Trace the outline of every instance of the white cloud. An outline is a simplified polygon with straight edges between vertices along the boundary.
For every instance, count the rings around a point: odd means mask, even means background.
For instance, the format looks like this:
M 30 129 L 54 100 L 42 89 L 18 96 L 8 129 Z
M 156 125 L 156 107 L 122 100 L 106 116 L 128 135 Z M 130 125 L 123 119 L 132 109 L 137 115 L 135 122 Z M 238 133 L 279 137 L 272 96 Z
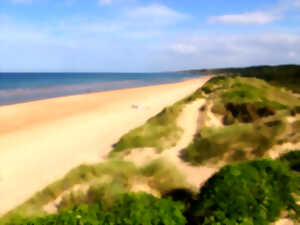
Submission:
M 210 67 L 248 66 L 250 65 L 267 64 L 273 64 L 300 63 L 300 34 L 286 33 L 266 33 L 247 35 L 228 35 L 223 33 L 216 35 L 212 38 L 212 35 L 190 35 L 186 34 L 185 37 L 177 38 L 165 50 L 170 52 L 167 61 L 162 61 L 165 65 L 169 65 L 173 62 L 176 62 L 177 70 L 184 69 Z M 189 53 L 188 57 L 185 56 Z M 165 68 L 166 70 L 171 68 Z
M 250 24 L 259 25 L 263 25 L 274 21 L 279 19 L 280 17 L 276 15 L 272 15 L 271 13 L 257 11 L 255 12 L 250 12 L 238 14 L 231 14 L 220 16 L 214 16 L 209 18 L 209 21 L 213 23 L 233 24 L 234 25 L 246 25 Z
M 116 70 L 116 64 L 119 71 L 164 71 L 206 67 L 231 66 L 243 66 L 257 64 L 267 64 L 300 63 L 300 30 L 288 27 L 276 32 L 262 34 L 258 33 L 234 35 L 223 33 L 205 34 L 205 29 L 198 33 L 195 26 L 181 26 L 180 22 L 187 22 L 190 16 L 161 4 L 155 4 L 138 7 L 134 4 L 130 7 L 120 8 L 117 16 L 107 17 L 88 17 L 76 16 L 65 18 L 59 18 L 52 23 L 42 24 L 38 21 L 33 23 L 14 19 L 0 14 L 0 52 L 0 70 L 11 70 L 28 71 L 32 70 L 81 71 L 111 71 Z M 266 17 L 253 13 L 246 13 L 241 15 L 251 15 L 257 19 L 267 21 Z M 281 13 L 268 11 L 264 12 L 258 11 L 263 15 L 281 15 Z M 131 0 L 112 0 L 119 2 Z M 243 24 L 247 24 L 244 17 Z M 231 33 L 237 33 L 234 29 Z
M 192 44 L 182 43 L 178 43 L 171 45 L 170 48 L 172 50 L 175 52 L 182 54 L 192 54 L 197 52 L 198 50 L 198 46 Z
M 113 3 L 113 0 L 99 0 L 99 3 L 102 5 L 109 5 Z
M 11 0 L 12 3 L 19 4 L 28 4 L 32 3 L 32 0 Z
M 293 0 L 293 5 L 296 7 L 300 7 L 300 0 Z
M 171 22 L 175 22 L 184 19 L 188 17 L 188 15 L 178 12 L 166 6 L 158 4 L 155 4 L 143 7 L 139 7 L 132 9 L 126 13 L 128 16 L 134 19 L 142 19 L 147 20 L 150 22 L 160 21 L 162 23 Z
M 291 10 L 296 9 L 300 7 L 300 0 L 279 0 L 278 3 L 263 10 L 259 10 L 240 13 L 234 14 L 227 14 L 219 16 L 211 16 L 208 21 L 212 23 L 218 23 L 234 25 L 264 25 L 281 19 Z

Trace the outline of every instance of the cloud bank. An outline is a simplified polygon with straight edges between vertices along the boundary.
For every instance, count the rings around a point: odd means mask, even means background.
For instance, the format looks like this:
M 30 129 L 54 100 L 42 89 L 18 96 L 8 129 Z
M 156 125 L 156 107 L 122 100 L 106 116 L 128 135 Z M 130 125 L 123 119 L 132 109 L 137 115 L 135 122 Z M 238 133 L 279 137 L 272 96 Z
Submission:
M 220 16 L 214 16 L 209 18 L 210 23 L 221 23 L 225 24 L 242 25 L 248 25 L 252 24 L 257 25 L 263 25 L 277 20 L 281 18 L 277 15 L 273 15 L 269 13 L 258 11 L 256 12 L 250 12 L 238 14 L 231 14 Z
M 242 66 L 266 64 L 300 63 L 300 28 L 296 25 L 290 24 L 285 15 L 288 10 L 298 10 L 297 6 L 300 0 L 284 0 L 267 10 L 257 10 L 250 12 L 201 17 L 190 11 L 182 11 L 165 4 L 152 3 L 144 4 L 130 0 L 103 0 L 102 4 L 113 5 L 113 7 L 99 6 L 100 1 L 95 0 L 95 12 L 101 11 L 104 15 L 98 14 L 68 15 L 59 16 L 51 21 L 46 21 L 21 19 L 8 14 L 0 14 L 0 71 L 18 71 L 22 72 L 41 71 L 76 71 L 80 72 L 107 71 L 135 72 L 166 71 L 211 67 Z M 13 6 L 17 8 L 28 8 L 32 9 L 37 1 L 32 1 L 30 7 Z M 77 5 L 80 1 L 73 1 L 68 10 Z M 125 6 L 121 1 L 132 2 Z M 20 4 L 25 4 L 25 0 L 18 0 Z M 111 11 L 108 17 L 106 11 Z M 226 26 L 229 24 L 238 26 Z M 296 15 L 290 18 L 295 19 Z

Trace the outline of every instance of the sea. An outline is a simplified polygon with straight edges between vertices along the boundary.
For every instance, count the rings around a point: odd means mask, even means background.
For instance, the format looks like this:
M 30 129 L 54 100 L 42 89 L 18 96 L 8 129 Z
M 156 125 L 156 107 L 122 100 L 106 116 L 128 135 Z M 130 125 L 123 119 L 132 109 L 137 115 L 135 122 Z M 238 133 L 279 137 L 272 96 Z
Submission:
M 7 105 L 50 98 L 87 93 L 121 89 L 139 87 L 160 84 L 180 82 L 185 79 L 198 77 L 202 75 L 197 75 L 181 73 L 0 73 L 0 105 Z

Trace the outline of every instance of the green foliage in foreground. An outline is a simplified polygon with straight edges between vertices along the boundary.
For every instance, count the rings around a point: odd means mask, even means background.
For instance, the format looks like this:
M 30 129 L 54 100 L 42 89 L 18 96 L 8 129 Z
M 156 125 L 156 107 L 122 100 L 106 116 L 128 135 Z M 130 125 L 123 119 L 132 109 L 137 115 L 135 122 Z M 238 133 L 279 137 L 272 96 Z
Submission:
M 300 150 L 294 150 L 296 151 L 289 152 L 285 154 L 280 157 L 281 160 L 288 163 L 289 167 L 293 170 L 298 171 L 296 172 L 300 172 Z
M 41 218 L 27 219 L 12 223 L 11 225 L 55 225 L 53 224 L 61 225 L 65 224 L 72 225 L 182 225 L 186 224 L 186 220 L 182 214 L 183 208 L 184 210 L 183 204 L 167 199 L 160 199 L 156 198 L 151 195 L 143 193 L 135 194 L 131 193 L 120 195 L 117 201 L 112 206 L 108 208 L 105 206 L 99 204 L 93 205 L 82 205 L 75 207 L 71 210 L 64 211 L 56 215 L 49 215 Z
M 106 162 L 93 165 L 82 165 L 70 171 L 66 176 L 45 188 L 40 192 L 36 193 L 33 197 L 15 209 L 4 215 L 0 220 L 0 224 L 4 225 L 16 218 L 40 217 L 47 214 L 42 207 L 48 203 L 53 201 L 65 191 L 70 190 L 77 184 L 82 184 L 90 186 L 86 194 L 80 191 L 72 192 L 64 197 L 58 206 L 59 211 L 69 209 L 78 204 L 92 204 L 101 202 L 104 205 L 114 205 L 115 197 L 123 193 L 129 192 L 135 183 L 145 185 L 159 194 L 163 194 L 173 189 L 187 187 L 185 179 L 175 166 L 167 161 L 163 160 L 156 160 L 138 169 L 133 163 L 119 160 L 111 160 Z
M 287 209 L 292 213 L 299 212 L 299 207 L 296 203 L 292 194 L 296 188 L 300 183 L 295 184 L 294 180 L 294 176 L 286 165 L 280 161 L 264 160 L 234 165 L 226 166 L 219 172 L 206 182 L 206 183 L 201 189 L 198 198 L 192 207 L 192 219 L 191 224 L 195 225 L 199 224 L 204 225 L 216 224 L 225 225 L 236 225 L 240 224 L 247 225 L 266 225 L 274 221 L 279 218 L 281 211 Z
M 187 104 L 199 98 L 203 97 L 202 93 L 202 89 L 199 89 L 191 95 L 179 101 L 173 105 L 166 108 L 158 114 L 150 119 L 143 125 L 133 130 L 121 137 L 121 139 L 115 144 L 114 148 L 109 156 L 113 156 L 118 153 L 123 152 L 128 153 L 132 149 L 137 148 L 152 147 L 159 151 L 175 146 L 179 138 L 182 133 L 182 128 L 178 127 L 176 123 L 177 119 L 183 108 L 185 104 Z
M 7 225 L 61 225 L 65 224 L 72 225 L 146 225 L 179 225 L 183 224 L 200 225 L 266 225 L 279 219 L 281 212 L 288 210 L 290 218 L 299 219 L 299 206 L 296 202 L 296 197 L 299 196 L 299 173 L 290 171 L 291 164 L 286 163 L 294 154 L 298 155 L 298 153 L 290 153 L 282 157 L 282 161 L 278 160 L 260 160 L 233 165 L 225 166 L 204 184 L 196 198 L 193 193 L 183 189 L 176 190 L 166 193 L 165 198 L 160 199 L 144 193 L 127 193 L 116 194 L 113 201 L 109 205 L 103 198 L 104 196 L 100 193 L 97 200 L 88 204 L 78 204 L 68 209 L 64 209 L 57 214 L 28 218 L 14 217 Z M 155 165 L 142 171 L 146 174 L 151 175 Z

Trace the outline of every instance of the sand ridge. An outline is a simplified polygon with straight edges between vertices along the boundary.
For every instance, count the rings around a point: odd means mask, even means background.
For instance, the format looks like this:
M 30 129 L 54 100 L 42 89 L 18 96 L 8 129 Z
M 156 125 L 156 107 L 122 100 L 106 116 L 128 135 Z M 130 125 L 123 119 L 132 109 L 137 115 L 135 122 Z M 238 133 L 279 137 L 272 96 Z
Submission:
M 177 83 L 96 93 L 56 98 L 26 103 L 0 107 L 0 199 L 0 213 L 4 213 L 12 209 L 49 184 L 60 178 L 71 169 L 81 164 L 99 162 L 103 159 L 122 135 L 132 129 L 143 124 L 148 119 L 158 113 L 165 107 L 174 103 L 192 93 L 204 84 L 211 77 L 204 77 Z M 132 108 L 133 104 L 145 107 Z
M 210 166 L 195 166 L 185 162 L 181 158 L 181 151 L 188 147 L 189 144 L 191 144 L 198 130 L 198 123 L 199 111 L 206 103 L 205 99 L 199 99 L 185 106 L 178 119 L 177 120 L 177 125 L 183 129 L 183 133 L 178 142 L 175 146 L 169 149 L 164 150 L 161 154 L 157 153 L 154 149 L 150 148 L 138 149 L 134 149 L 129 155 L 125 157 L 125 160 L 131 161 L 140 166 L 150 162 L 152 160 L 160 158 L 163 158 L 172 162 L 185 177 L 188 184 L 194 189 L 198 190 L 201 185 L 215 173 L 218 171 L 218 168 Z

